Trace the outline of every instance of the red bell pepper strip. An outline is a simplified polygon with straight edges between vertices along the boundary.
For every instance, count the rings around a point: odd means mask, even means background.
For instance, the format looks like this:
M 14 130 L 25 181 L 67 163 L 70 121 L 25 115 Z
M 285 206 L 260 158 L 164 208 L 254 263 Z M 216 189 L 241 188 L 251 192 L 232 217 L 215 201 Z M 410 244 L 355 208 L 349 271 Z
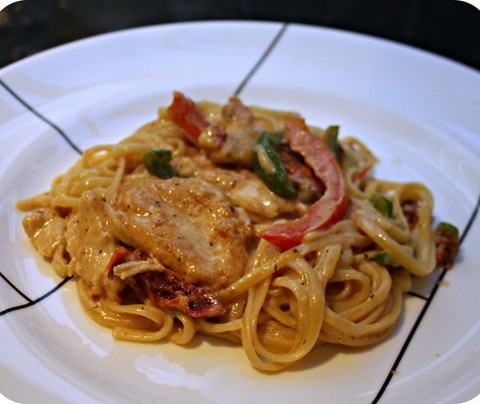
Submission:
M 104 271 L 108 274 L 115 266 L 126 262 L 135 261 L 146 259 L 145 254 L 139 250 L 130 250 L 122 246 L 118 246 L 113 253 Z
M 128 256 L 131 254 L 131 251 L 126 248 L 122 246 L 120 246 L 115 250 L 107 265 L 105 269 L 105 271 L 107 274 L 117 265 L 126 261 Z
M 340 167 L 333 154 L 325 144 L 323 140 L 310 132 L 304 120 L 300 118 L 287 118 L 285 122 L 285 135 L 290 145 L 291 149 L 303 156 L 305 163 L 311 167 L 315 174 L 323 183 L 325 187 L 325 192 L 306 212 L 302 217 L 285 223 L 277 224 L 259 233 L 258 236 L 268 241 L 283 250 L 291 248 L 301 243 L 304 235 L 311 231 L 326 228 L 343 218 L 347 210 L 349 204 L 348 191 Z
M 185 137 L 196 146 L 198 146 L 198 138 L 203 130 L 207 128 L 210 124 L 201 114 L 194 101 L 186 97 L 183 93 L 174 91 L 173 96 L 173 100 L 167 110 L 170 116 L 174 121 L 184 132 Z

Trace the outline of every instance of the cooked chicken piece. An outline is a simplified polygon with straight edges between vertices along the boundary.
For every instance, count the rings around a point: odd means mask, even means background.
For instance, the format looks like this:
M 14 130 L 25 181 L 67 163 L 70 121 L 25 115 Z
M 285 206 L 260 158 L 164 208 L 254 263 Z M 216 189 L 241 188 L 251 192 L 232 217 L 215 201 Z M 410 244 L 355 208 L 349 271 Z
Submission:
M 55 250 L 61 241 L 65 227 L 64 219 L 53 209 L 37 209 L 23 219 L 23 226 L 32 243 L 40 254 L 47 258 L 51 258 L 54 254 Z
M 247 223 L 240 219 L 235 209 L 218 189 L 202 180 L 194 178 L 174 178 L 167 180 L 151 179 L 127 182 L 121 185 L 114 207 L 118 218 L 123 225 L 122 241 L 131 246 L 146 252 L 166 267 L 185 278 L 188 283 L 213 291 L 229 285 L 243 275 L 247 257 L 245 247 Z
M 253 129 L 254 117 L 254 113 L 237 98 L 231 97 L 229 101 L 223 108 L 221 112 L 221 118 L 218 122 L 203 129 L 198 139 L 199 146 L 207 152 L 211 160 L 217 163 L 231 163 L 249 167 L 251 163 L 251 158 L 252 150 L 260 134 Z
M 285 213 L 291 213 L 296 212 L 299 208 L 299 204 L 295 202 L 287 200 L 276 195 L 267 187 L 257 175 L 245 169 L 236 171 L 225 169 L 218 167 L 213 167 L 208 170 L 199 169 L 196 175 L 200 178 L 216 186 L 225 193 L 234 205 L 241 207 L 247 211 L 260 217 L 269 219 Z
M 251 109 L 243 104 L 241 100 L 236 97 L 231 97 L 228 101 L 228 103 L 224 105 L 221 111 L 221 115 L 223 119 L 227 122 L 241 122 L 247 125 L 251 125 L 254 120 L 254 115 Z
M 103 200 L 92 191 L 85 191 L 82 195 L 80 204 L 77 212 L 71 214 L 68 218 L 65 236 L 67 241 L 66 250 L 69 254 L 71 258 L 71 265 L 74 269 L 76 274 L 82 278 L 91 288 L 93 294 L 100 293 L 102 286 L 103 279 L 107 265 L 117 247 L 117 245 L 107 227 L 107 216 Z

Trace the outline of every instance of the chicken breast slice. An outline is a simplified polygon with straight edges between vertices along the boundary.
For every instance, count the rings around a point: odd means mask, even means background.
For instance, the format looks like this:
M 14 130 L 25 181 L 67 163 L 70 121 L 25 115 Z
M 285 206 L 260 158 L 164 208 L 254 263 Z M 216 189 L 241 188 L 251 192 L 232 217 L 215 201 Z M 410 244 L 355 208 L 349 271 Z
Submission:
M 65 228 L 64 219 L 52 209 L 38 209 L 23 218 L 23 226 L 26 233 L 34 246 L 40 254 L 47 258 L 52 258 L 56 249 L 61 242 Z
M 229 285 L 243 275 L 247 259 L 246 244 L 246 230 L 248 225 L 237 213 L 235 209 L 221 191 L 201 179 L 193 178 L 174 178 L 167 180 L 149 178 L 139 181 L 124 182 L 120 187 L 114 207 L 116 215 L 122 226 L 122 241 L 129 245 L 145 252 L 176 273 L 185 277 L 186 281 L 194 285 L 204 287 L 211 291 L 215 291 Z
M 221 189 L 236 206 L 240 206 L 248 212 L 263 218 L 271 219 L 286 213 L 294 213 L 300 210 L 298 201 L 290 201 L 280 197 L 271 192 L 258 176 L 247 170 L 240 170 L 236 171 L 215 167 L 208 170 L 198 170 L 197 176 Z
M 82 195 L 78 210 L 68 217 L 65 234 L 66 244 L 66 251 L 69 255 L 71 260 L 69 265 L 74 268 L 74 272 L 85 281 L 88 286 L 90 286 L 92 294 L 96 295 L 101 293 L 106 268 L 113 254 L 117 247 L 117 243 L 108 228 L 107 222 L 108 222 L 104 201 L 93 191 L 85 191 Z

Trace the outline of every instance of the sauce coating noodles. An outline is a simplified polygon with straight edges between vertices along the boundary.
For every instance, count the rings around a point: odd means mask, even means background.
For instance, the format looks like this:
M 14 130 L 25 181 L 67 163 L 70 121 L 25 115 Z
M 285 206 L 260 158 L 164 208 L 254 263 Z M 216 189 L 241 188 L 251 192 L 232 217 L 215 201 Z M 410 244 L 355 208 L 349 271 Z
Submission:
M 338 140 L 336 156 L 319 146 L 326 159 L 322 164 L 296 141 L 307 135 L 323 144 L 328 131 L 304 125 L 298 114 L 246 106 L 234 97 L 225 105 L 192 101 L 177 92 L 175 101 L 167 108 L 160 108 L 158 118 L 117 144 L 91 147 L 70 170 L 56 178 L 46 193 L 17 202 L 18 209 L 29 212 L 22 223 L 35 248 L 50 262 L 59 276 L 75 276 L 81 303 L 90 317 L 103 326 L 111 328 L 114 338 L 140 342 L 165 340 L 187 345 L 198 332 L 241 344 L 252 366 L 263 371 L 278 371 L 304 358 L 317 344 L 330 343 L 359 347 L 377 344 L 394 330 L 402 310 L 402 295 L 411 288 L 411 276 L 427 276 L 436 266 L 434 232 L 432 225 L 433 196 L 425 185 L 418 183 L 396 183 L 375 178 L 372 171 L 377 160 L 361 141 L 350 136 Z M 284 224 L 297 223 L 305 216 L 310 220 L 299 240 L 278 240 L 272 229 L 284 229 Z M 296 196 L 284 198 L 271 190 L 285 185 L 277 175 L 284 166 Z M 386 213 L 371 201 L 379 194 L 390 210 Z M 151 157 L 160 173 L 149 167 L 144 156 L 157 150 Z M 319 217 L 319 202 L 332 213 L 325 219 Z M 257 170 L 264 171 L 266 181 L 252 167 L 252 154 L 258 158 Z M 262 143 L 258 140 L 262 133 L 273 134 Z M 341 178 L 331 179 L 337 170 Z M 279 159 L 273 158 L 276 149 Z

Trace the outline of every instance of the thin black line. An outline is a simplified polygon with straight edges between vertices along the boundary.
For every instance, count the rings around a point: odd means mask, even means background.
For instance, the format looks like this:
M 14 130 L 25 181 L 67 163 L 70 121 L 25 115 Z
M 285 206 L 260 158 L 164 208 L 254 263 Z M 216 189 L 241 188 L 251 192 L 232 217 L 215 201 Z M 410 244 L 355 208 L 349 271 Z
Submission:
M 477 216 L 480 209 L 480 195 L 477 200 L 477 203 L 473 212 L 468 222 L 464 231 L 459 240 L 460 244 L 462 244 L 471 227 Z
M 81 155 L 83 154 L 82 150 L 69 138 L 63 130 L 36 110 L 22 98 L 0 78 L 0 85 L 13 97 L 29 111 L 47 124 L 62 136 L 62 137 L 74 151 Z M 27 300 L 27 303 L 8 308 L 0 312 L 0 317 L 10 312 L 32 306 L 46 298 L 55 292 L 68 281 L 70 277 L 65 278 L 63 281 L 54 288 L 38 298 L 33 300 L 28 297 L 1 273 L 0 274 L 1 278 L 5 280 L 9 286 L 25 299 Z
M 20 295 L 26 300 L 29 302 L 32 302 L 32 299 L 31 299 L 27 296 L 20 290 L 7 278 L 0 272 L 0 277 L 3 278 L 6 283 Z
M 4 87 L 7 92 L 8 92 L 19 102 L 27 109 L 39 118 L 50 126 L 59 134 L 60 134 L 69 145 L 74 150 L 79 154 L 82 155 L 82 151 L 66 134 L 63 130 L 51 121 L 37 111 L 29 104 L 24 100 L 7 85 L 4 81 L 0 79 L 0 85 Z
M 252 77 L 267 58 L 270 54 L 283 35 L 287 28 L 288 23 L 284 23 L 281 28 L 260 58 L 248 73 L 237 88 L 233 94 L 235 96 L 239 96 L 245 86 Z
M 426 301 L 424 306 L 405 341 L 392 367 L 379 391 L 376 396 L 372 402 L 372 404 L 378 403 L 378 402 L 386 390 L 406 351 L 424 316 L 431 303 L 440 283 L 436 282 L 430 296 Z M 446 271 L 444 268 L 440 276 L 439 281 L 441 281 L 445 275 Z
M 428 300 L 429 297 L 419 293 L 413 291 L 409 291 L 405 294 L 418 298 L 419 298 L 423 300 Z M 438 283 L 438 280 L 437 281 Z
M 425 304 L 402 347 L 391 369 L 373 401 L 372 404 L 378 403 L 381 397 L 382 397 L 386 390 L 406 351 L 410 343 L 433 299 L 440 285 L 448 270 L 444 268 L 433 288 L 432 291 Z M 469 232 L 477 216 L 480 209 L 480 197 L 479 195 L 476 205 L 462 234 L 459 241 L 461 245 Z M 421 295 L 417 296 L 421 298 Z
M 54 293 L 70 280 L 73 277 L 66 277 L 56 286 L 45 294 L 34 300 L 28 301 L 30 302 L 20 305 L 11 307 L 2 311 L 0 311 L 0 317 L 6 314 L 11 312 L 29 307 L 34 305 L 45 299 Z

